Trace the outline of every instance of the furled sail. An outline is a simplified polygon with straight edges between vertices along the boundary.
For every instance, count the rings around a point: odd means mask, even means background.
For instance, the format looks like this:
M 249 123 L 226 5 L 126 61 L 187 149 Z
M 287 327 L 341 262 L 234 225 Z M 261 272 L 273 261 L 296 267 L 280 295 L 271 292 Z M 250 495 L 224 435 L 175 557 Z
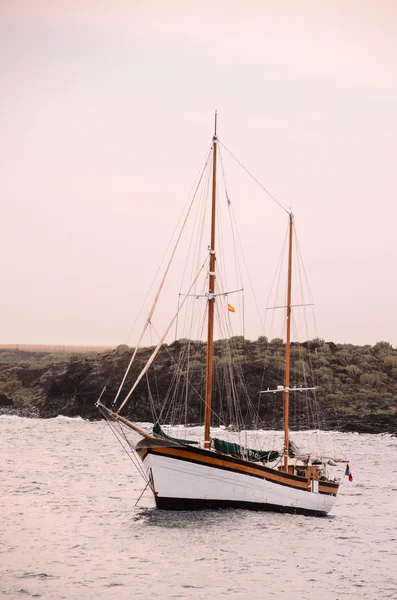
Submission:
M 212 441 L 213 447 L 218 451 L 239 458 L 251 461 L 257 461 L 270 462 L 279 458 L 279 452 L 271 450 L 269 451 L 259 450 L 255 450 L 243 447 L 238 444 L 229 442 L 215 438 L 213 438 Z
M 183 444 L 194 445 L 198 445 L 197 441 L 188 440 L 184 439 L 180 439 L 169 436 L 162 430 L 160 425 L 156 422 L 153 427 L 153 433 L 168 440 L 179 443 Z

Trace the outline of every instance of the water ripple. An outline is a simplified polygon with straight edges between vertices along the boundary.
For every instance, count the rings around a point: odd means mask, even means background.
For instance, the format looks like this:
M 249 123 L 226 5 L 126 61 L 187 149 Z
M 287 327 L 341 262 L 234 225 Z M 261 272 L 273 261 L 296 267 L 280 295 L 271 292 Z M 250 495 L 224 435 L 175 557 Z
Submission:
M 397 582 L 394 574 L 397 555 L 395 524 L 397 519 L 396 486 L 389 467 L 397 464 L 397 443 L 389 436 L 338 434 L 337 441 L 343 443 L 354 470 L 353 485 L 344 480 L 333 514 L 323 519 L 236 510 L 167 513 L 155 509 L 150 494 L 145 493 L 138 507 L 134 506 L 144 485 L 113 439 L 104 423 L 87 423 L 79 419 L 58 418 L 45 421 L 2 417 L 0 443 L 2 492 L 6 503 L 7 517 L 2 524 L 0 551 L 2 568 L 1 593 L 6 598 L 30 597 L 51 600 L 109 600 L 111 587 L 116 589 L 117 600 L 152 597 L 208 600 L 209 596 L 228 600 L 298 598 L 313 600 L 321 596 L 330 600 L 379 600 L 397 597 Z M 29 448 L 28 469 L 26 452 Z

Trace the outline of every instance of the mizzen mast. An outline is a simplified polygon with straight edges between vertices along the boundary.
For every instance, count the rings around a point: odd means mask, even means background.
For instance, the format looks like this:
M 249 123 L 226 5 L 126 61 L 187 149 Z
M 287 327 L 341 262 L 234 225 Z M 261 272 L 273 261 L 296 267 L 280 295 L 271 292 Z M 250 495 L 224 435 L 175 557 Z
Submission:
M 288 472 L 288 456 L 289 434 L 289 408 L 290 376 L 290 353 L 291 331 L 291 312 L 292 290 L 292 252 L 293 230 L 293 217 L 292 213 L 289 213 L 289 239 L 288 262 L 288 278 L 286 316 L 286 342 L 285 365 L 284 399 L 284 471 Z
M 207 348 L 206 373 L 205 415 L 204 424 L 204 448 L 210 449 L 211 402 L 212 398 L 213 357 L 214 318 L 215 298 L 215 246 L 216 202 L 216 180 L 217 158 L 217 114 L 215 111 L 215 117 L 213 141 L 213 159 L 212 182 L 212 199 L 211 222 L 211 241 L 209 250 L 210 254 L 209 267 L 208 309 L 208 325 Z

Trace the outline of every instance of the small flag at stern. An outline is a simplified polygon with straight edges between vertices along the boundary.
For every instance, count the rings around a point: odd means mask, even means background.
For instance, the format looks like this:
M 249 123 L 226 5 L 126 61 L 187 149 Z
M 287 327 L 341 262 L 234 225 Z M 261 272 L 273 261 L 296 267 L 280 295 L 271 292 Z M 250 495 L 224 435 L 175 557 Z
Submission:
M 349 464 L 347 464 L 346 466 L 345 473 L 345 477 L 346 475 L 351 483 L 353 481 L 353 477 L 351 472 L 350 469 Z
M 228 311 L 233 312 L 235 312 L 235 309 L 232 305 L 228 304 Z

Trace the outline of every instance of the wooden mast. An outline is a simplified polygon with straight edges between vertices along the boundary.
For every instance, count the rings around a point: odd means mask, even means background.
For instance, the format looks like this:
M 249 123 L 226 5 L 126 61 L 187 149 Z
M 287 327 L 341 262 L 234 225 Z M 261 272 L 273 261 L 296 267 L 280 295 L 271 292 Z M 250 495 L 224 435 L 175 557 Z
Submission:
M 293 216 L 291 212 L 289 215 L 289 241 L 288 264 L 288 277 L 287 300 L 287 320 L 285 364 L 284 402 L 284 471 L 288 472 L 288 452 L 289 430 L 289 397 L 290 375 L 290 353 L 291 331 L 291 317 L 292 283 L 292 252 L 293 230 Z
M 214 311 L 215 299 L 214 295 L 215 289 L 215 234 L 216 212 L 216 179 L 217 157 L 217 114 L 215 111 L 215 119 L 213 141 L 213 161 L 212 184 L 212 200 L 211 223 L 211 238 L 210 249 L 209 272 L 208 314 L 207 358 L 206 365 L 206 384 L 205 407 L 204 434 L 204 448 L 210 449 L 211 402 L 212 396 L 213 349 L 214 323 Z

